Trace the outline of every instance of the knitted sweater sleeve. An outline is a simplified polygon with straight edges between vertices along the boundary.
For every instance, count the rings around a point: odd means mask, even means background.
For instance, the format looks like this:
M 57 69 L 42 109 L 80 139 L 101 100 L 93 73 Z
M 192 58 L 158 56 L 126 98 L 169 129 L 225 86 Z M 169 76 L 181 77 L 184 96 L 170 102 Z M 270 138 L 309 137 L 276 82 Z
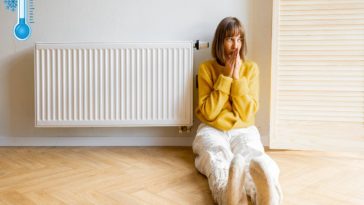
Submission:
M 239 114 L 240 119 L 244 121 L 250 121 L 254 118 L 256 113 L 259 107 L 258 101 L 259 103 L 259 70 L 257 65 L 254 62 L 249 70 L 248 75 L 243 77 L 238 80 L 233 80 L 231 88 L 231 94 L 233 111 Z
M 199 100 L 198 104 L 200 112 L 206 120 L 211 121 L 215 120 L 220 113 L 224 105 L 229 99 L 230 91 L 232 80 L 232 78 L 224 76 L 225 75 L 220 74 L 215 82 L 212 81 L 212 75 L 207 66 L 201 63 L 198 73 L 198 85 Z

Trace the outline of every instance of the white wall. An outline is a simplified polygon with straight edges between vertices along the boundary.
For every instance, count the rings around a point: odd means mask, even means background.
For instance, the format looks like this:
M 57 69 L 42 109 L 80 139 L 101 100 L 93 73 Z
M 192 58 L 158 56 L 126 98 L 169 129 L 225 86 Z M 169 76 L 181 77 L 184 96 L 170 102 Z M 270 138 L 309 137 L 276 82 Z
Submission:
M 248 56 L 257 63 L 260 69 L 260 109 L 257 115 L 256 124 L 262 136 L 262 140 L 265 146 L 269 146 L 269 137 L 270 115 L 270 101 L 271 67 L 271 57 L 272 15 L 273 0 L 247 0 L 248 14 L 248 32 L 249 37 L 248 48 Z
M 91 0 L 35 0 L 34 24 L 29 24 L 32 28 L 32 36 L 25 42 L 16 41 L 12 34 L 13 27 L 16 22 L 16 13 L 5 10 L 3 1 L 0 6 L 0 145 L 190 145 L 195 133 L 197 121 L 191 133 L 179 134 L 176 127 L 160 128 L 34 128 L 34 100 L 33 47 L 35 42 L 107 42 L 130 41 L 169 41 L 200 40 L 211 41 L 216 27 L 219 21 L 226 16 L 236 16 L 245 24 L 248 34 L 249 57 L 260 65 L 262 75 L 261 82 L 261 109 L 258 115 L 257 123 L 264 141 L 267 145 L 269 122 L 270 47 L 271 19 L 271 0 L 198 0 L 105 0 L 101 1 Z M 204 60 L 210 58 L 210 49 L 194 52 L 194 68 L 196 73 L 199 64 Z

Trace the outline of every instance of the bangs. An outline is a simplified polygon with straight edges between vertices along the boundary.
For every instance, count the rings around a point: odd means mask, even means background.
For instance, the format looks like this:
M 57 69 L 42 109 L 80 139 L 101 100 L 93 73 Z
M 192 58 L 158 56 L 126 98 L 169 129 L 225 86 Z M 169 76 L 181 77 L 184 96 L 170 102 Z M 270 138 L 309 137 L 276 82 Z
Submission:
M 227 25 L 226 30 L 225 37 L 231 37 L 240 35 L 241 38 L 245 37 L 242 35 L 244 34 L 243 29 L 240 25 L 235 23 L 236 22 L 232 22 Z

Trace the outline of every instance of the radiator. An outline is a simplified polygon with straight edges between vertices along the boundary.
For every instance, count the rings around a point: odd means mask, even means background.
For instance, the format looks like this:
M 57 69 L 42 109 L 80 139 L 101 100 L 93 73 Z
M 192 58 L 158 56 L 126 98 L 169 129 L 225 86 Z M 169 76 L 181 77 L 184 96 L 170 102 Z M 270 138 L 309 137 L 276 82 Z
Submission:
M 77 127 L 98 126 L 102 127 L 169 126 L 193 126 L 193 42 L 165 42 L 149 43 L 141 42 L 139 43 L 100 43 L 96 44 L 74 43 L 36 43 L 35 48 L 35 126 L 40 127 Z

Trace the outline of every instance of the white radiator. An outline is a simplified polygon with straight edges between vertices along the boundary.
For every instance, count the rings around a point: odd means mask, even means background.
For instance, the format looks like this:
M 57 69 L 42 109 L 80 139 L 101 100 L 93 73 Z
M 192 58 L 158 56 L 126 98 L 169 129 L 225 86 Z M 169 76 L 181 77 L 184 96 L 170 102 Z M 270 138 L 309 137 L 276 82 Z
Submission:
M 193 122 L 193 42 L 170 42 L 144 43 L 104 43 L 96 44 L 74 43 L 70 44 L 36 43 L 35 48 L 35 108 L 36 126 L 45 127 L 118 126 L 191 126 Z

